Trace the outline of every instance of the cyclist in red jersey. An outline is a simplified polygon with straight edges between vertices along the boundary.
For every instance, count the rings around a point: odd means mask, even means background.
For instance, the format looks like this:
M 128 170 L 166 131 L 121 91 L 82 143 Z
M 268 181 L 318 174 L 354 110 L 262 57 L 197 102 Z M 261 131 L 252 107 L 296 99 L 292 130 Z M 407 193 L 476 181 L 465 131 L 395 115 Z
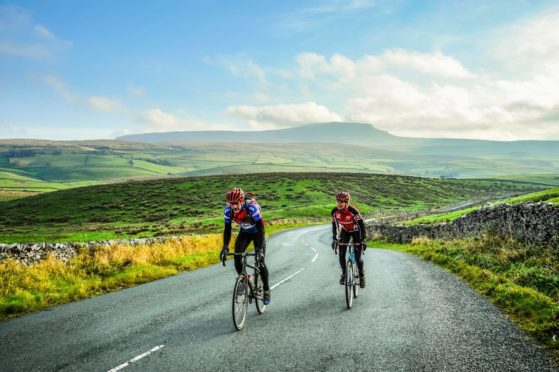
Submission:
M 332 246 L 333 250 L 338 244 L 339 250 L 339 260 L 342 270 L 342 274 L 340 280 L 340 284 L 345 284 L 346 270 L 346 254 L 350 239 L 351 237 L 354 243 L 356 260 L 359 271 L 360 283 L 360 287 L 364 288 L 366 284 L 366 279 L 364 273 L 364 264 L 361 255 L 363 250 L 367 248 L 366 241 L 366 232 L 362 216 L 356 208 L 349 204 L 350 196 L 349 192 L 342 191 L 336 194 L 337 206 L 331 211 L 333 239 Z

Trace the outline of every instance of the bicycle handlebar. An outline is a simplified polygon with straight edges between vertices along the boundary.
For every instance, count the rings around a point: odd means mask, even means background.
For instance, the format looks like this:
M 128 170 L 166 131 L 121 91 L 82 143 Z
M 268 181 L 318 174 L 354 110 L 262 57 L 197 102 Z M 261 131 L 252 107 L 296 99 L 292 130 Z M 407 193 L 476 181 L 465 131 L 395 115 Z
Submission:
M 244 252 L 240 253 L 227 253 L 227 254 L 222 260 L 222 265 L 225 266 L 226 266 L 226 257 L 229 256 L 256 256 L 256 253 L 249 253 Z

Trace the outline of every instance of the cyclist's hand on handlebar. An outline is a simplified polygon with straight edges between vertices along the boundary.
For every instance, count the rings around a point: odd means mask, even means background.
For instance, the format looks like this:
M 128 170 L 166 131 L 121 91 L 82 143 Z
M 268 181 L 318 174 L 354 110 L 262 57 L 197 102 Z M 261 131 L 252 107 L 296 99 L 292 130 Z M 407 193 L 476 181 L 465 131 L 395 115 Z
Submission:
M 225 266 L 225 261 L 227 256 L 229 252 L 228 251 L 228 247 L 223 247 L 220 254 L 220 258 L 222 262 L 223 266 Z
M 332 244 L 332 248 L 335 254 L 337 254 L 338 243 L 337 239 L 333 239 Z
M 362 248 L 364 252 L 366 250 L 368 246 L 366 242 L 364 240 L 362 243 Z

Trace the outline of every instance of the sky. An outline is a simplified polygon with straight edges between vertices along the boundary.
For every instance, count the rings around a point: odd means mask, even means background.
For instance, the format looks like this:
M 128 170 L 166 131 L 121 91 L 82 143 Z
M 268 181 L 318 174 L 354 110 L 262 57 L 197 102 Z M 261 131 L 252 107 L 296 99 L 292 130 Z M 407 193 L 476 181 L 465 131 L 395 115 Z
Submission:
M 368 123 L 397 136 L 502 140 L 559 140 L 559 1 L 497 0 L 426 1 L 416 0 L 299 0 L 85 1 L 0 1 L 0 139 L 23 138 L 62 140 L 112 139 L 124 134 L 188 130 L 268 130 L 330 121 Z

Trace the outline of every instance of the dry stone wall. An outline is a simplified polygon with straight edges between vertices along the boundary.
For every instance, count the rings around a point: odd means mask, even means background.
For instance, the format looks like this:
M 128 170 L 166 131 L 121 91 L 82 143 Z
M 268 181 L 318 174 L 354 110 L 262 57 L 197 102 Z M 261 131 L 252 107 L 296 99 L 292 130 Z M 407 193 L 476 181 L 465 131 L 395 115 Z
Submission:
M 402 220 L 402 216 L 374 220 L 367 222 L 367 232 L 369 237 L 380 235 L 393 242 L 402 243 L 410 243 L 414 237 L 427 237 L 435 239 L 450 239 L 477 236 L 488 231 L 503 237 L 509 237 L 530 244 L 559 246 L 559 206 L 547 203 L 525 203 L 510 205 L 506 204 L 483 208 L 470 213 L 450 223 L 445 224 L 429 225 L 397 226 L 393 223 Z M 87 250 L 97 246 L 109 246 L 115 244 L 124 244 L 133 245 L 159 243 L 179 237 L 172 236 L 127 240 L 118 240 L 96 241 L 84 243 L 24 243 L 0 244 L 0 261 L 10 257 L 25 264 L 33 264 L 45 258 L 50 253 L 59 260 L 67 261 L 73 257 L 81 250 Z
M 0 261 L 8 258 L 12 258 L 20 262 L 28 265 L 36 263 L 46 258 L 49 253 L 56 258 L 65 262 L 77 255 L 80 250 L 88 250 L 94 247 L 104 246 L 108 246 L 116 244 L 127 244 L 133 246 L 143 244 L 147 244 L 160 243 L 172 239 L 179 238 L 175 236 L 165 237 L 147 238 L 127 240 L 116 240 L 96 241 L 81 243 L 24 243 L 0 244 Z
M 529 244 L 545 246 L 557 246 L 559 242 L 559 206 L 548 203 L 524 203 L 511 205 L 505 204 L 482 208 L 461 217 L 451 223 L 431 225 L 398 226 L 383 222 L 379 223 L 374 221 L 367 224 L 368 237 L 380 235 L 392 242 L 403 243 L 410 243 L 415 237 L 426 237 L 436 239 L 453 239 L 479 235 L 486 232 L 502 237 L 511 238 Z

